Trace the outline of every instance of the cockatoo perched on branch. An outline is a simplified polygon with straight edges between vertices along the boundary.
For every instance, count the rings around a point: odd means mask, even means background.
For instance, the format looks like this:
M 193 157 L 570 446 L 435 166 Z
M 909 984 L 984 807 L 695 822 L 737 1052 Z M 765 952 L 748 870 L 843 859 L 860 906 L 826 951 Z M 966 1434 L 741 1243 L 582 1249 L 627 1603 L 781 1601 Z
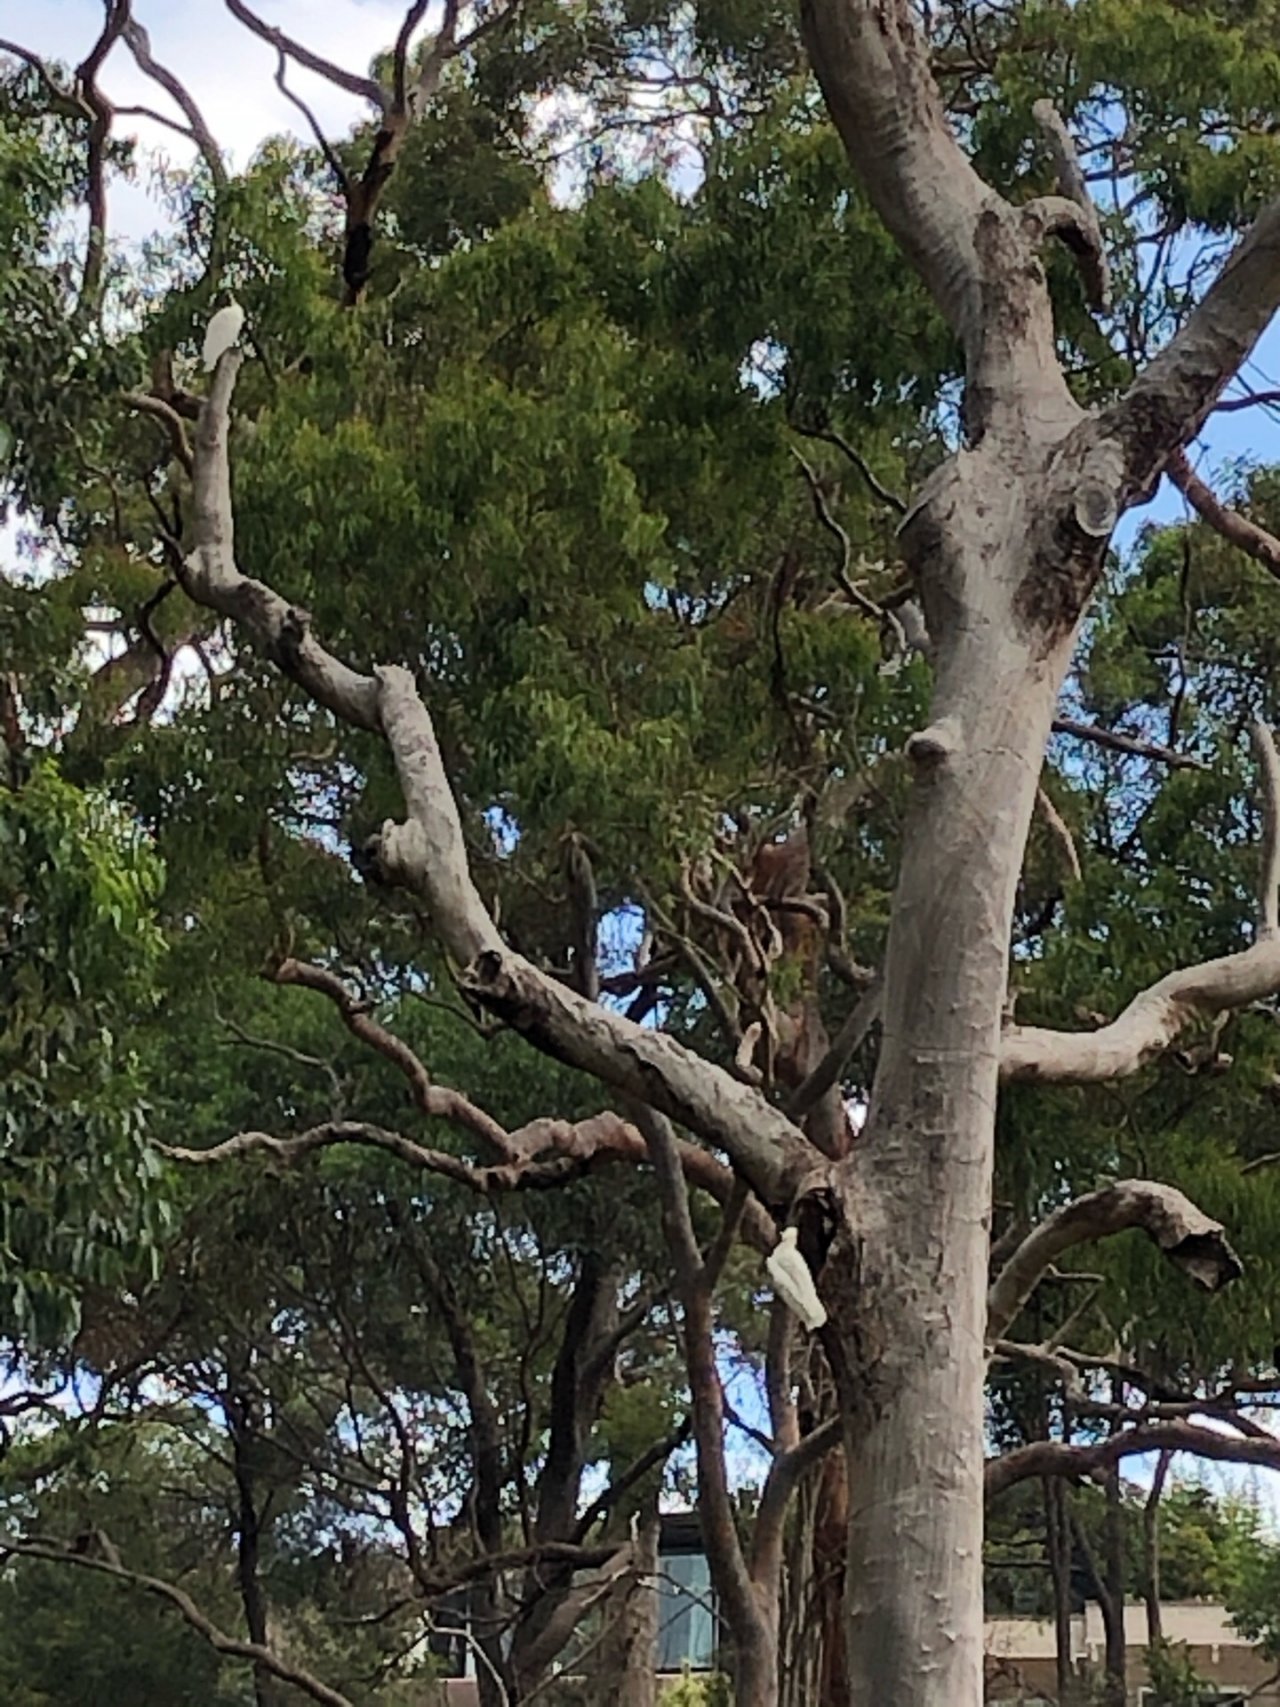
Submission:
M 206 330 L 202 353 L 203 365 L 206 372 L 212 372 L 221 356 L 236 344 L 245 321 L 245 309 L 233 298 L 213 315 Z
M 782 1230 L 779 1243 L 766 1260 L 766 1270 L 777 1294 L 810 1332 L 820 1327 L 827 1321 L 827 1313 L 818 1295 L 808 1266 L 797 1248 L 797 1229 L 792 1225 Z

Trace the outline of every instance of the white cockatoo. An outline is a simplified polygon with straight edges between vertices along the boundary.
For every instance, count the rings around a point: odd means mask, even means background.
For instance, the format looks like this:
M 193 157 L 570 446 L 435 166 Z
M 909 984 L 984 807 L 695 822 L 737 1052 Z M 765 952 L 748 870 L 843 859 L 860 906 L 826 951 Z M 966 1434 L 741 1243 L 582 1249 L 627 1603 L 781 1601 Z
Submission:
M 766 1261 L 767 1272 L 777 1294 L 810 1332 L 820 1327 L 827 1321 L 827 1313 L 818 1295 L 808 1266 L 797 1247 L 797 1228 L 788 1225 L 781 1233 L 779 1242 Z
M 213 315 L 206 330 L 203 346 L 203 365 L 206 372 L 212 372 L 221 356 L 236 344 L 245 321 L 245 312 L 242 306 L 233 298 Z

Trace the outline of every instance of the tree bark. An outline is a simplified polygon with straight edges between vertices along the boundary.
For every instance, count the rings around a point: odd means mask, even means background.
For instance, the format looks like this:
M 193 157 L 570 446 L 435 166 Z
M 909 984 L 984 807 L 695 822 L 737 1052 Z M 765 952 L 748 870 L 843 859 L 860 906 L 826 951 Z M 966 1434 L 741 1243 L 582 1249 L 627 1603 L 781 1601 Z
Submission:
M 1067 1488 L 1060 1478 L 1048 1477 L 1043 1482 L 1046 1523 L 1046 1541 L 1053 1591 L 1055 1641 L 1056 1681 L 1059 1707 L 1071 1707 L 1075 1693 L 1075 1675 L 1072 1657 L 1071 1630 L 1071 1538 L 1067 1510 Z
M 659 1604 L 657 1583 L 659 1526 L 656 1496 L 640 1521 L 633 1546 L 632 1564 L 605 1606 L 607 1630 L 600 1670 L 598 1699 L 612 1707 L 655 1707 Z
M 270 1648 L 267 1599 L 261 1576 L 262 1518 L 252 1461 L 255 1431 L 253 1399 L 229 1392 L 222 1401 L 232 1443 L 233 1472 L 236 1491 L 237 1580 L 248 1639 L 259 1648 Z M 280 1696 L 276 1681 L 262 1664 L 254 1662 L 253 1675 L 255 1707 L 278 1707 Z
M 1143 1518 L 1144 1565 L 1144 1596 L 1146 1607 L 1148 1647 L 1158 1647 L 1163 1638 L 1160 1577 L 1159 1532 L 1160 1505 L 1173 1454 L 1167 1450 L 1160 1453 L 1148 1497 L 1144 1505 Z
M 1028 502 L 1051 485 L 1044 472 L 1052 450 L 991 434 L 978 450 L 960 454 L 904 528 L 903 543 L 926 603 L 938 670 L 930 728 L 908 743 L 916 774 L 887 949 L 881 1056 L 867 1125 L 849 1159 L 834 1174 L 843 1223 L 829 1259 L 832 1331 L 827 1340 L 846 1415 L 851 1504 L 847 1600 L 850 1700 L 858 1704 L 894 1700 L 922 1707 L 954 1707 L 982 1700 L 981 1478 L 989 1211 L 1001 1026 L 1015 890 L 1057 693 L 1070 657 L 1075 621 L 1044 624 L 1018 608 L 1034 528 Z
M 1106 1674 L 1106 1697 L 1110 1707 L 1126 1707 L 1127 1646 L 1124 1615 L 1125 1597 L 1125 1522 L 1119 1471 L 1115 1468 L 1107 1478 L 1106 1490 L 1105 1561 L 1107 1598 L 1113 1615 L 1106 1622 L 1105 1670 Z
M 774 1214 L 795 1210 L 831 1316 L 824 1338 L 842 1404 L 851 1501 L 846 1596 L 850 1700 L 858 1707 L 977 1707 L 983 1696 L 982 1520 L 987 1256 L 995 1112 L 1013 901 L 1047 738 L 1078 626 L 1118 515 L 1148 494 L 1165 461 L 1199 426 L 1280 305 L 1280 199 L 1266 208 L 1181 331 L 1119 401 L 1087 417 L 1072 398 L 1060 367 L 1039 245 L 1063 215 L 1059 197 L 1013 206 L 980 179 L 949 130 L 908 0 L 801 0 L 802 30 L 828 105 L 869 198 L 964 347 L 966 446 L 933 474 L 902 523 L 901 546 L 928 626 L 935 676 L 930 725 L 907 744 L 915 775 L 887 944 L 880 1058 L 866 1128 L 848 1156 L 826 1156 L 764 1095 L 669 1039 L 581 996 L 507 948 L 470 875 L 461 821 L 428 713 L 406 668 L 388 665 L 363 676 L 323 649 L 303 613 L 236 567 L 226 442 L 237 358 L 222 357 L 194 435 L 194 545 L 182 581 L 192 598 L 241 625 L 318 704 L 388 742 L 405 793 L 406 821 L 386 824 L 367 855 L 380 878 L 418 894 L 455 962 L 462 991 L 538 1047 L 715 1145 Z M 776 1608 L 756 1596 L 775 1566 L 748 1572 L 734 1530 L 723 1465 L 723 1408 L 711 1339 L 711 1318 L 674 1134 L 650 1146 L 680 1261 L 705 1537 L 722 1601 L 739 1637 L 738 1707 L 771 1707 L 776 1695 Z M 1103 1077 L 1140 1062 L 1154 1034 L 1145 1022 L 1124 1058 L 1079 1060 L 1063 1039 L 1021 1034 L 1029 1075 Z M 1280 957 L 1267 945 L 1214 972 L 1213 996 L 1280 983 Z M 1044 1470 L 1069 1449 L 1046 1441 L 1003 1466 L 1004 1480 Z M 822 1197 L 833 1218 L 810 1214 L 805 1198 Z

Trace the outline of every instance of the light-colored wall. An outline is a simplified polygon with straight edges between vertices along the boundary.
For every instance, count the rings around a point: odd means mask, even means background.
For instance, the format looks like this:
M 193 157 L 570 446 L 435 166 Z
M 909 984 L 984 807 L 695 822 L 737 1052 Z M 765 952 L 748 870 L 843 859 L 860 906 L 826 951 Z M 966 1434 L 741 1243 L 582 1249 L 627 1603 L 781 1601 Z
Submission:
M 1162 1608 L 1162 1627 L 1168 1641 L 1185 1646 L 1197 1674 L 1214 1687 L 1251 1693 L 1251 1707 L 1280 1707 L 1280 1685 L 1263 1688 L 1276 1669 L 1236 1632 L 1223 1608 L 1204 1602 L 1166 1603 Z M 1056 1691 L 1055 1627 L 1049 1621 L 1029 1619 L 992 1619 L 986 1624 L 987 1697 L 990 1702 L 1016 1702 L 1040 1695 L 1052 1699 Z M 1104 1657 L 1103 1625 L 1097 1607 L 1091 1603 L 1084 1614 L 1072 1618 L 1071 1658 L 1084 1669 L 1101 1669 Z M 1141 1602 L 1125 1606 L 1125 1625 L 1131 1702 L 1138 1703 L 1140 1687 L 1145 1683 L 1146 1615 Z

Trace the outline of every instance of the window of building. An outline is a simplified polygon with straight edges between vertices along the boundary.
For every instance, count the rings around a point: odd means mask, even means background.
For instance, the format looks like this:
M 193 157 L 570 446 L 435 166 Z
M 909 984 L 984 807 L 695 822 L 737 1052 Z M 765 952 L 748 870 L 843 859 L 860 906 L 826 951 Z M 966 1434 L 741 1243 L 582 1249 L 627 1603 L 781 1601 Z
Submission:
M 714 1664 L 716 1652 L 716 1614 L 708 1564 L 703 1553 L 662 1554 L 659 1560 L 659 1607 L 658 1670 L 665 1673 L 678 1672 L 685 1668 L 692 1670 L 710 1670 Z

